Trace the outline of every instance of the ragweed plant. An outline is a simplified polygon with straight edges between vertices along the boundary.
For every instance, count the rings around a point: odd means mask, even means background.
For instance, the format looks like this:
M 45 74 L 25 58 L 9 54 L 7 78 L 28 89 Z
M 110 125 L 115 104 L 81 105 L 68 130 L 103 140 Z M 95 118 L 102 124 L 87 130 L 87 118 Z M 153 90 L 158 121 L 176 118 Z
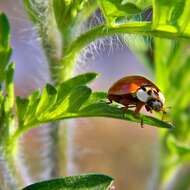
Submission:
M 126 120 L 139 123 L 142 117 L 145 124 L 167 129 L 160 131 L 160 157 L 157 167 L 157 177 L 153 183 L 152 189 L 182 189 L 184 190 L 190 188 L 190 183 L 188 179 L 190 174 L 189 170 L 184 170 L 190 159 L 189 114 L 189 106 L 190 100 L 189 95 L 190 81 L 189 46 L 188 41 L 190 37 L 190 31 L 189 12 L 190 0 L 184 0 L 165 1 L 161 0 L 141 0 L 137 1 L 125 0 L 104 0 L 100 1 L 96 0 L 49 0 L 45 1 L 37 0 L 23 0 L 26 11 L 37 30 L 41 40 L 42 46 L 47 57 L 52 80 L 54 84 L 47 84 L 41 92 L 37 90 L 27 97 L 23 98 L 14 96 L 14 80 L 13 82 L 15 64 L 10 62 L 10 58 L 12 51 L 10 43 L 10 28 L 7 18 L 4 13 L 0 15 L 0 126 L 0 147 L 1 155 L 6 161 L 11 180 L 9 184 L 10 189 L 21 189 L 23 176 L 15 166 L 15 160 L 17 159 L 19 138 L 26 132 L 32 128 L 37 127 L 41 124 L 72 118 L 85 117 L 108 117 Z M 73 72 L 77 58 L 83 48 L 98 38 L 111 35 L 121 35 L 121 39 L 126 39 L 135 54 L 139 57 L 142 62 L 152 73 L 158 85 L 166 96 L 168 104 L 172 108 L 168 117 L 170 121 L 173 121 L 176 127 L 169 123 L 160 120 L 155 117 L 146 116 L 141 114 L 135 116 L 134 112 L 129 110 L 125 112 L 116 105 L 108 105 L 106 102 L 106 92 L 94 92 L 88 87 L 88 83 L 96 78 L 97 73 L 87 73 L 73 77 Z M 108 189 L 112 183 L 112 178 L 104 175 L 96 174 L 85 175 L 69 177 L 42 182 L 23 188 L 26 190 L 75 189 Z M 97 10 L 101 11 L 104 18 L 104 22 L 84 32 L 80 32 L 83 25 L 88 22 L 89 17 Z M 142 43 L 142 39 L 146 36 L 150 37 L 152 48 L 145 43 L 142 51 L 133 46 L 133 41 L 129 40 L 131 34 L 136 34 L 136 43 Z

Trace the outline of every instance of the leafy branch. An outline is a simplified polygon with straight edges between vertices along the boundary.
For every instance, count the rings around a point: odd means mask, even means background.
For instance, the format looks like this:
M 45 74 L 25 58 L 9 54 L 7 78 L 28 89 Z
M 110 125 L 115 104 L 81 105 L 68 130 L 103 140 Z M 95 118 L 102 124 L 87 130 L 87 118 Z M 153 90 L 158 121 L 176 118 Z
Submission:
M 109 105 L 106 103 L 107 99 L 106 93 L 102 92 L 93 92 L 86 84 L 93 80 L 97 74 L 95 73 L 88 73 L 79 75 L 64 82 L 56 87 L 49 84 L 46 85 L 42 91 L 41 96 L 38 90 L 31 95 L 27 98 L 23 98 L 17 97 L 16 103 L 17 109 L 17 113 L 19 121 L 19 126 L 17 130 L 17 134 L 26 130 L 44 123 L 51 122 L 58 120 L 71 118 L 86 117 L 108 117 L 126 120 L 134 122 L 140 122 L 141 118 L 143 118 L 144 123 L 153 126 L 164 128 L 173 128 L 173 125 L 160 120 L 150 116 L 146 116 L 141 114 L 137 115 L 131 110 L 125 111 L 116 105 Z

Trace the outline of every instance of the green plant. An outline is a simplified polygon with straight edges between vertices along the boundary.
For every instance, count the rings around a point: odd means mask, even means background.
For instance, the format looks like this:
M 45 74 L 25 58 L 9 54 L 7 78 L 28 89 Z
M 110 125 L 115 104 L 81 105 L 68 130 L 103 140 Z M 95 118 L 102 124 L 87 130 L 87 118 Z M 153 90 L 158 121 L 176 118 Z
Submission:
M 11 53 L 11 49 L 9 41 L 10 37 L 10 31 L 8 21 L 4 14 L 0 14 L 0 83 L 5 84 L 5 88 L 0 88 L 0 120 L 1 136 L 0 145 L 2 154 L 6 159 L 10 168 L 10 172 L 14 177 L 16 182 L 12 185 L 12 189 L 22 185 L 22 177 L 16 169 L 14 165 L 18 150 L 17 148 L 19 137 L 25 132 L 32 128 L 37 127 L 41 124 L 70 118 L 85 117 L 109 117 L 127 120 L 140 123 L 142 116 L 145 124 L 162 128 L 170 128 L 174 130 L 164 130 L 160 131 L 160 159 L 157 167 L 158 171 L 158 177 L 155 181 L 152 189 L 188 189 L 190 185 L 188 180 L 181 180 L 181 170 L 190 159 L 189 136 L 189 93 L 190 87 L 189 52 L 188 41 L 190 37 L 189 21 L 188 19 L 189 13 L 188 9 L 190 2 L 189 0 L 180 0 L 171 1 L 155 0 L 137 1 L 125 0 L 121 1 L 105 0 L 100 1 L 86 0 L 51 0 L 44 2 L 37 0 L 24 0 L 24 5 L 29 16 L 36 27 L 41 38 L 43 48 L 47 56 L 52 80 L 54 85 L 47 84 L 43 89 L 41 93 L 38 91 L 33 92 L 29 97 L 22 98 L 20 97 L 14 98 L 14 83 L 13 79 L 14 71 L 14 64 L 9 62 Z M 114 34 L 123 34 L 122 39 L 130 38 L 130 34 L 136 34 L 137 43 L 141 43 L 145 35 L 151 37 L 152 47 L 144 43 L 144 50 L 140 51 L 128 40 L 129 45 L 134 53 L 143 58 L 143 62 L 155 76 L 158 85 L 166 96 L 167 102 L 172 108 L 168 118 L 175 123 L 176 128 L 174 129 L 173 125 L 162 121 L 153 117 L 142 115 L 137 116 L 131 111 L 124 112 L 116 105 L 110 105 L 106 104 L 106 93 L 102 92 L 94 92 L 86 85 L 91 81 L 95 79 L 96 73 L 88 73 L 73 77 L 72 72 L 76 63 L 76 59 L 82 49 L 91 42 L 100 37 L 108 36 Z M 100 175 L 89 175 L 80 177 L 71 177 L 78 185 L 82 185 L 81 189 L 105 189 L 109 188 L 112 182 L 111 178 Z M 88 21 L 89 16 L 98 9 L 100 9 L 105 19 L 105 22 L 81 34 L 77 32 L 81 25 Z M 50 182 L 43 182 L 30 187 L 24 189 L 52 189 L 52 184 L 57 184 L 57 180 Z M 61 180 L 61 187 L 54 187 L 55 189 L 66 189 L 65 182 L 69 185 L 68 189 L 73 188 L 73 180 L 66 178 Z M 152 19 L 146 22 L 146 10 L 153 14 Z M 94 181 L 94 176 L 98 184 L 93 184 L 92 188 L 87 187 L 86 181 L 90 184 Z M 148 50 L 153 52 L 153 58 L 147 55 Z M 184 179 L 188 179 L 189 171 L 184 174 Z M 177 183 L 170 183 L 175 175 Z M 80 181 L 81 178 L 85 180 Z

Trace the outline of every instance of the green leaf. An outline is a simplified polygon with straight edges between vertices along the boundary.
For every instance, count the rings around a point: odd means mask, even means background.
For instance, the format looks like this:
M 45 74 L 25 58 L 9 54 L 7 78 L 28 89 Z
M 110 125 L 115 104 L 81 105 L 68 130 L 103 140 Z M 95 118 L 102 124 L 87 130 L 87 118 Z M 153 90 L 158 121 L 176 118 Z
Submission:
M 9 61 L 12 51 L 11 47 L 10 46 L 10 29 L 8 20 L 5 14 L 3 13 L 1 13 L 0 16 L 0 84 L 5 79 L 6 67 Z
M 79 109 L 89 97 L 91 93 L 91 89 L 87 87 L 83 86 L 82 86 L 75 88 L 71 93 L 71 95 L 69 97 L 69 106 L 67 110 L 67 111 L 71 113 L 74 112 L 74 113 L 78 111 Z
M 105 175 L 99 174 L 88 174 L 84 175 L 67 177 L 59 179 L 55 179 L 46 181 L 40 182 L 37 183 L 24 188 L 23 190 L 75 190 L 73 189 L 80 190 L 107 190 L 111 185 L 113 181 L 114 180 L 110 177 Z
M 30 123 L 30 124 L 33 123 L 37 123 L 35 115 L 37 106 L 38 106 L 40 99 L 40 91 L 38 90 L 34 92 L 33 91 L 32 95 L 30 95 L 28 99 L 29 101 L 26 111 L 26 113 L 24 117 L 24 121 L 26 126 Z
M 71 15 L 71 9 L 72 1 L 58 0 L 53 0 L 53 6 L 56 20 L 58 27 L 60 31 L 64 32 L 64 26 L 67 26 L 64 24 L 68 24 L 70 21 L 72 19 L 70 13 Z M 67 16 L 67 20 L 66 18 Z
M 108 24 L 112 24 L 117 20 L 119 19 L 120 20 L 123 16 L 124 18 L 130 15 L 138 14 L 138 13 L 142 12 L 144 8 L 149 6 L 150 5 L 150 1 L 142 1 L 132 0 L 134 1 L 128 0 L 117 0 L 119 1 L 111 0 L 102 0 L 104 1 L 99 1 L 105 17 L 107 21 Z
M 75 1 L 71 0 L 53 0 L 53 4 L 54 12 L 58 27 L 63 33 L 66 29 L 65 25 L 67 27 L 72 25 L 74 21 L 79 15 L 80 18 L 80 10 L 81 12 L 84 8 L 87 12 L 89 11 L 85 9 L 86 7 L 87 6 L 90 10 L 90 4 L 93 8 L 94 4 L 94 1 L 88 0 L 79 0 Z
M 183 0 L 175 1 L 171 1 L 167 4 L 168 0 L 167 1 L 159 0 L 154 0 L 153 13 L 153 21 L 130 21 L 129 23 L 127 19 L 125 19 L 125 22 L 120 23 L 114 22 L 124 15 L 127 16 L 127 13 L 124 13 L 121 7 L 116 5 L 119 3 L 121 5 L 121 1 L 104 0 L 106 1 L 99 1 L 100 6 L 103 11 L 105 17 L 107 21 L 104 25 L 98 26 L 78 37 L 70 46 L 69 53 L 77 49 L 81 49 L 92 41 L 99 37 L 102 37 L 110 35 L 123 33 L 144 35 L 175 39 L 182 38 L 186 38 L 190 39 L 189 23 L 189 19 L 188 13 L 189 15 L 188 6 L 190 0 L 185 1 Z M 175 13 L 176 9 L 181 11 L 183 16 L 182 17 L 172 16 L 172 20 L 170 16 L 171 11 L 173 15 L 180 13 Z M 145 2 L 145 7 L 148 7 L 152 5 L 150 1 Z M 143 4 L 144 1 L 136 1 L 135 6 L 140 2 Z M 164 1 L 166 5 L 164 8 Z M 168 23 L 168 16 L 170 20 Z M 175 23 L 178 23 L 179 20 L 179 24 L 176 25 Z M 144 10 L 141 6 L 139 7 Z
M 53 6 L 55 18 L 58 28 L 62 35 L 64 43 L 64 46 L 66 46 L 69 44 L 70 44 L 74 37 L 77 33 L 78 27 L 81 27 L 81 24 L 87 20 L 96 9 L 97 8 L 97 4 L 96 1 L 92 0 L 79 0 L 75 1 L 71 0 L 53 0 Z
M 57 117 L 57 115 L 63 114 L 68 109 L 69 111 L 73 111 L 79 109 L 83 102 L 84 101 L 88 98 L 91 92 L 92 91 L 88 88 L 83 86 L 85 85 L 94 79 L 97 75 L 97 73 L 85 73 L 87 74 L 82 74 L 72 78 L 64 82 L 55 88 L 54 87 L 50 85 L 46 85 L 42 92 L 42 94 L 40 97 L 39 91 L 34 92 L 28 99 L 29 99 L 29 101 L 25 116 L 23 118 L 25 126 L 29 126 L 38 124 L 41 121 L 45 122 L 50 119 L 53 118 Z M 76 103 L 75 105 L 73 104 Z
M 42 93 L 38 106 L 36 110 L 36 114 L 39 115 L 37 114 L 42 114 L 53 106 L 56 101 L 57 95 L 57 91 L 52 85 L 48 84 L 47 84 L 45 88 L 43 89 Z
M 10 28 L 8 20 L 5 14 L 4 13 L 0 13 L 0 49 L 5 48 L 6 50 L 9 46 L 10 36 Z
M 174 125 L 155 118 L 150 116 L 148 116 L 141 114 L 136 114 L 132 111 L 131 110 L 125 111 L 122 109 L 113 105 L 109 105 L 106 103 L 104 103 L 105 101 L 101 99 L 96 99 L 97 103 L 87 103 L 86 107 L 84 102 L 84 104 L 81 109 L 80 109 L 76 112 L 68 112 L 65 110 L 68 106 L 69 108 L 69 102 L 67 98 L 60 106 L 53 111 L 42 115 L 38 115 L 37 119 L 40 123 L 44 123 L 53 121 L 58 120 L 71 118 L 86 117 L 108 117 L 112 118 L 125 120 L 140 123 L 142 118 L 143 119 L 143 123 L 146 124 L 157 127 L 164 128 L 168 128 L 173 129 Z M 78 98 L 83 100 L 83 97 Z
M 82 74 L 72 78 L 64 82 L 60 85 L 57 87 L 58 91 L 57 104 L 59 105 L 64 99 L 73 89 L 75 86 L 75 88 L 79 86 L 82 86 L 87 84 L 93 80 L 97 77 L 97 73 L 89 73 L 91 72 L 83 74 Z
M 23 121 L 26 113 L 28 104 L 29 104 L 29 100 L 26 98 L 16 97 L 16 107 L 17 115 L 19 120 L 19 124 L 22 125 L 23 125 Z
M 12 112 L 12 111 L 14 104 L 14 80 L 13 82 L 14 78 L 14 74 L 15 66 L 12 62 L 8 67 L 5 72 L 6 76 L 5 81 L 6 93 L 7 95 L 5 99 L 5 112 Z
M 63 96 L 63 101 L 60 103 L 59 104 L 57 103 L 53 106 L 51 110 L 44 111 L 43 113 L 36 114 L 37 119 L 40 123 L 41 122 L 52 120 L 58 120 L 55 118 L 59 118 L 64 115 L 65 116 L 66 116 L 70 113 L 77 113 L 79 109 L 89 97 L 91 93 L 91 89 L 85 86 L 81 86 L 73 89 L 73 86 L 71 91 L 65 99 Z
M 80 110 L 76 116 L 77 117 L 108 117 L 125 120 L 140 123 L 142 118 L 145 125 L 146 124 L 157 127 L 164 128 L 174 128 L 174 125 L 170 123 L 167 123 L 163 121 L 150 116 L 145 115 L 141 114 L 135 114 L 135 112 L 130 110 L 124 111 L 123 109 L 113 106 L 100 102 L 102 103 L 95 103 L 87 106 Z
M 93 92 L 90 97 L 91 98 L 87 98 L 89 99 L 83 104 L 83 107 L 96 103 L 105 102 L 103 103 L 107 102 L 107 93 L 103 92 Z
M 190 0 L 172 0 L 174 1 L 166 0 L 153 0 L 153 26 L 152 24 L 153 29 L 165 31 L 163 30 L 167 30 L 172 33 L 178 33 L 190 36 L 190 22 L 188 18 L 189 18 L 190 14 L 189 10 L 190 4 Z

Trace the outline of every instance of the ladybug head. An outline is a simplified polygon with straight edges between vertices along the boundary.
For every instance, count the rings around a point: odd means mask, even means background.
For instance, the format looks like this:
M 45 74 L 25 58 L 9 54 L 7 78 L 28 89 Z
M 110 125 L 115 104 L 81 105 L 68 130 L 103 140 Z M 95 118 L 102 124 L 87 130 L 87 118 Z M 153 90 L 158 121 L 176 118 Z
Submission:
M 160 100 L 156 99 L 151 99 L 149 100 L 148 100 L 146 104 L 150 109 L 155 111 L 158 112 L 162 111 L 163 109 L 163 104 Z
M 141 86 L 141 88 L 139 88 L 136 94 L 139 101 L 144 102 L 150 110 L 153 110 L 158 112 L 163 110 L 163 106 L 165 102 L 165 99 L 163 94 L 158 90 L 151 86 Z

